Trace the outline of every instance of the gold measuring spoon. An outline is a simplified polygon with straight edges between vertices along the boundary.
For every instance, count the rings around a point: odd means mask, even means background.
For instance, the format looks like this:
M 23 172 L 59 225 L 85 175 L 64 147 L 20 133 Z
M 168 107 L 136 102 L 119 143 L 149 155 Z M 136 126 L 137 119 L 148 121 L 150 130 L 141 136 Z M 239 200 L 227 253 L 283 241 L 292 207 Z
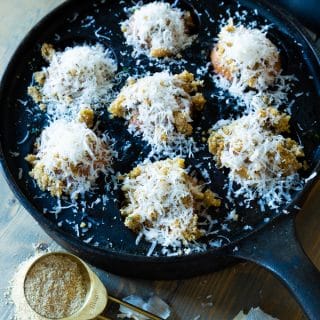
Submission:
M 39 319 L 47 320 L 51 319 L 68 320 L 87 320 L 91 319 L 112 320 L 100 315 L 106 307 L 108 300 L 124 306 L 152 320 L 162 320 L 161 318 L 144 310 L 109 295 L 106 288 L 98 277 L 83 260 L 72 254 L 63 252 L 51 252 L 43 255 L 36 259 L 29 267 L 25 274 L 24 283 L 24 295 L 25 301 L 32 311 L 36 313 Z M 25 284 L 31 270 L 37 263 L 51 255 L 67 257 L 74 262 L 81 268 L 81 272 L 87 283 L 88 283 L 86 296 L 82 306 L 77 311 L 72 314 L 62 318 L 49 318 L 45 316 L 45 314 L 40 313 L 32 308 L 26 294 L 26 289 Z

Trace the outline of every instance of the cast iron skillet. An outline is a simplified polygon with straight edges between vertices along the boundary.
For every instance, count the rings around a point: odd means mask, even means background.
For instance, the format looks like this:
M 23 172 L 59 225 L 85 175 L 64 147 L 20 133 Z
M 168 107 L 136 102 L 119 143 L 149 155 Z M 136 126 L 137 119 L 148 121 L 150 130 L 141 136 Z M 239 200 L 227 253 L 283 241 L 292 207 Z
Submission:
M 320 276 L 299 245 L 294 230 L 294 217 L 316 181 L 320 170 L 319 128 L 320 112 L 320 71 L 319 60 L 298 22 L 278 8 L 269 6 L 263 1 L 244 0 L 239 2 L 228 0 L 221 3 L 214 1 L 195 1 L 192 6 L 184 1 L 175 1 L 177 5 L 192 10 L 200 37 L 192 47 L 184 52 L 185 62 L 179 65 L 165 62 L 161 64 L 175 73 L 185 69 L 195 73 L 197 68 L 206 64 L 215 37 L 219 31 L 218 20 L 238 11 L 248 11 L 244 22 L 257 21 L 258 25 L 273 23 L 267 35 L 280 48 L 284 74 L 296 74 L 298 79 L 289 100 L 295 99 L 292 109 L 292 136 L 303 144 L 310 169 L 302 175 L 302 179 L 314 174 L 315 178 L 309 179 L 302 191 L 294 195 L 294 200 L 277 211 L 267 209 L 262 213 L 258 204 L 254 203 L 248 208 L 242 205 L 242 199 L 236 199 L 235 205 L 227 201 L 224 187 L 227 171 L 216 169 L 205 146 L 186 162 L 194 168 L 200 167 L 207 170 L 212 181 L 209 185 L 223 198 L 223 202 L 231 208 L 235 207 L 240 218 L 238 222 L 229 222 L 224 219 L 229 211 L 224 206 L 213 214 L 220 227 L 223 223 L 227 228 L 217 229 L 217 233 L 202 240 L 205 244 L 219 244 L 220 247 L 211 246 L 204 252 L 172 257 L 157 255 L 146 257 L 150 244 L 142 241 L 135 246 L 135 235 L 123 225 L 118 208 L 121 195 L 118 190 L 104 191 L 103 179 L 95 192 L 87 196 L 86 201 L 92 204 L 103 192 L 109 196 L 105 205 L 97 204 L 91 208 L 81 209 L 81 203 L 75 212 L 70 208 L 56 214 L 48 212 L 56 205 L 56 200 L 39 190 L 27 173 L 30 169 L 24 158 L 32 150 L 34 141 L 48 121 L 44 114 L 40 113 L 25 92 L 34 72 L 46 64 L 40 57 L 39 49 L 43 42 L 53 43 L 57 49 L 63 49 L 68 45 L 100 42 L 112 49 L 118 63 L 118 71 L 141 75 L 144 68 L 152 72 L 161 70 L 160 66 L 152 63 L 144 56 L 138 62 L 130 56 L 131 49 L 125 45 L 118 23 L 126 18 L 122 6 L 132 4 L 127 1 L 94 1 L 90 2 L 68 1 L 59 7 L 41 21 L 25 38 L 12 58 L 1 82 L 0 91 L 1 118 L 0 123 L 1 162 L 8 182 L 18 199 L 48 234 L 64 247 L 95 265 L 109 271 L 123 275 L 146 278 L 169 279 L 187 277 L 218 270 L 241 259 L 253 261 L 273 272 L 287 285 L 310 319 L 317 319 L 320 312 Z M 99 117 L 101 122 L 100 129 L 105 130 L 117 141 L 115 147 L 120 157 L 115 163 L 115 170 L 127 172 L 148 153 L 148 147 L 137 138 L 130 137 L 122 120 L 110 120 L 104 108 Z M 201 131 L 209 129 L 217 120 L 239 114 L 233 107 L 238 103 L 225 93 L 226 100 L 219 100 L 216 95 L 218 91 L 210 77 L 211 70 L 204 78 L 205 84 L 204 93 L 208 101 L 204 116 L 195 120 L 195 127 L 201 127 Z M 79 227 L 80 221 L 85 221 L 92 226 L 89 230 L 82 231 Z M 119 77 L 116 91 L 123 85 L 126 77 Z M 201 142 L 201 133 L 195 131 L 194 138 Z M 159 247 L 154 251 L 159 254 Z

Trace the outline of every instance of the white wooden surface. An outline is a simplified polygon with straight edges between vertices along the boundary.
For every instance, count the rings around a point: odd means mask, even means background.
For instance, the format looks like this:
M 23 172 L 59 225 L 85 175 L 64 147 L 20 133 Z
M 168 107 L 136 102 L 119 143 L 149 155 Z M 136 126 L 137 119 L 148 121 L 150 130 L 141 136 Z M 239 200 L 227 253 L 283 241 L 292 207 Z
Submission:
M 253 306 L 260 306 L 267 312 L 281 319 L 304 319 L 300 309 L 284 287 L 272 275 L 260 268 L 250 263 L 244 263 L 220 272 L 187 280 L 177 281 L 147 281 L 123 278 L 101 271 L 97 271 L 114 296 L 123 297 L 133 293 L 146 297 L 153 293 L 158 295 L 172 306 L 172 319 L 193 319 L 199 315 L 201 320 L 206 319 L 229 320 L 242 309 L 247 309 Z M 13 317 L 13 306 L 7 303 L 3 295 L 18 264 L 34 252 L 33 246 L 41 241 L 50 244 L 55 248 L 59 248 L 41 229 L 28 213 L 17 202 L 8 187 L 2 175 L 0 175 L 0 320 L 7 320 Z M 28 30 L 43 16 L 53 8 L 62 2 L 62 0 L 0 0 L 0 74 L 1 76 L 11 55 Z M 320 196 L 320 183 L 311 196 L 307 204 L 298 217 L 298 230 L 304 247 L 316 265 L 320 267 L 320 238 L 319 234 L 320 226 L 319 218 Z M 106 312 L 110 316 L 115 318 L 115 312 Z

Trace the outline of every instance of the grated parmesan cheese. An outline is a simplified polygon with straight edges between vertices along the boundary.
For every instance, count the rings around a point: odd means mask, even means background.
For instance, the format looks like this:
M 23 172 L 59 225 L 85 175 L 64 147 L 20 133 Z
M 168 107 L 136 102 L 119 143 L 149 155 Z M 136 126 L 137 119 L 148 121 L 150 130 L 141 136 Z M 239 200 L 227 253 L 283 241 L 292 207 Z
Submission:
M 54 122 L 48 127 L 43 130 L 36 144 L 36 153 L 27 156 L 26 160 L 30 162 L 33 167 L 29 175 L 35 179 L 42 190 L 48 190 L 52 196 L 60 197 L 63 193 L 69 195 L 71 199 L 76 199 L 79 195 L 83 195 L 93 187 L 100 173 L 107 174 L 111 163 L 111 152 L 105 137 L 99 138 L 92 130 L 87 128 L 85 124 L 77 122 L 67 122 L 63 118 Z
M 219 40 L 216 46 L 212 52 L 212 61 L 216 72 L 222 74 L 225 78 L 231 82 L 230 88 L 240 93 L 245 91 L 248 87 L 256 89 L 260 91 L 264 90 L 274 83 L 276 77 L 280 72 L 280 58 L 278 50 L 274 44 L 267 38 L 265 33 L 258 29 L 248 29 L 241 25 L 235 27 L 231 18 L 228 25 L 222 28 L 219 34 Z
M 209 190 L 203 191 L 203 188 L 196 179 L 189 176 L 184 168 L 184 160 L 179 158 L 168 159 L 138 166 L 125 176 L 122 186 L 122 190 L 126 199 L 120 213 L 125 217 L 125 225 L 134 231 L 139 233 L 138 238 L 142 234 L 147 241 L 152 242 L 154 247 L 157 242 L 163 246 L 170 246 L 174 248 L 181 247 L 181 244 L 187 245 L 189 241 L 193 241 L 205 234 L 205 231 L 198 228 L 198 215 L 201 215 L 205 209 L 211 206 L 220 206 L 220 201 L 213 192 Z
M 262 107 L 266 104 L 271 105 L 277 108 L 281 106 L 287 105 L 286 111 L 291 114 L 291 105 L 294 101 L 288 102 L 288 92 L 292 90 L 293 82 L 298 80 L 294 75 L 286 75 L 282 74 L 280 57 L 279 51 L 276 47 L 266 36 L 267 26 L 261 29 L 257 29 L 255 24 L 251 24 L 247 27 L 240 24 L 236 26 L 232 25 L 234 20 L 230 19 L 228 24 L 221 28 L 218 41 L 211 53 L 211 61 L 214 67 L 215 73 L 212 78 L 216 86 L 222 90 L 219 94 L 219 98 L 223 100 L 225 96 L 223 90 L 227 90 L 232 96 L 238 99 L 238 105 L 244 107 L 244 112 L 247 113 Z
M 283 137 L 280 133 L 289 131 L 289 116 L 279 113 L 275 108 L 268 108 L 253 112 L 236 120 L 224 120 L 220 121 L 214 126 L 213 131 L 208 140 L 209 146 L 209 151 L 213 154 L 218 166 L 230 169 L 229 176 L 229 195 L 232 191 L 236 198 L 240 195 L 245 196 L 247 205 L 253 199 L 260 198 L 259 202 L 262 207 L 266 205 L 273 209 L 284 203 L 289 203 L 291 199 L 290 191 L 298 190 L 302 187 L 302 183 L 297 172 L 303 166 L 298 159 L 304 156 L 303 149 L 298 143 L 291 139 Z M 237 183 L 237 189 L 233 189 L 233 183 Z
M 41 72 L 36 72 L 34 76 L 39 85 L 36 91 L 36 100 L 32 94 L 36 102 L 40 102 L 45 105 L 47 113 L 54 119 L 68 115 L 71 119 L 75 118 L 81 108 L 85 105 L 93 106 L 100 102 L 104 102 L 109 95 L 112 87 L 112 80 L 116 71 L 116 63 L 111 57 L 111 53 L 99 44 L 93 46 L 85 45 L 72 47 L 68 47 L 62 52 L 56 52 L 51 45 L 44 44 L 42 48 L 42 54 L 50 63 L 48 67 L 44 68 Z M 32 92 L 29 87 L 29 92 Z
M 193 26 L 193 22 L 189 12 L 184 12 L 177 8 L 172 7 L 169 3 L 159 2 L 153 2 L 142 6 L 134 7 L 134 12 L 129 19 L 121 23 L 121 28 L 126 38 L 127 44 L 134 47 L 135 53 L 139 54 L 143 53 L 148 54 L 153 57 L 159 58 L 169 56 L 176 55 L 181 51 L 191 45 L 196 36 L 190 36 L 190 30 Z
M 166 71 L 147 76 L 136 80 L 129 78 L 127 84 L 120 92 L 118 96 L 109 108 L 109 112 L 114 116 L 125 118 L 129 123 L 128 130 L 133 134 L 141 134 L 143 140 L 147 141 L 157 152 L 161 152 L 166 151 L 167 155 L 173 150 L 178 150 L 183 147 L 190 149 L 192 148 L 192 138 L 186 140 L 186 136 L 191 135 L 193 130 L 192 125 L 192 116 L 194 112 L 202 110 L 205 104 L 205 100 L 201 93 L 197 93 L 198 87 L 202 85 L 202 82 L 194 80 L 194 75 L 186 71 L 180 74 L 173 75 Z

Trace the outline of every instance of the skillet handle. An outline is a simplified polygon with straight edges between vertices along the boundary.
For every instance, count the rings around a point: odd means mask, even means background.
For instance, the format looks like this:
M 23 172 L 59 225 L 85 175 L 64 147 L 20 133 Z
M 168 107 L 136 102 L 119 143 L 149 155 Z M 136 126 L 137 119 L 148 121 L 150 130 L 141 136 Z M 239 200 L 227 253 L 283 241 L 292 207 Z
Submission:
M 303 250 L 297 238 L 294 224 L 294 220 L 292 216 L 285 216 L 278 219 L 273 225 L 272 223 L 246 239 L 239 242 L 238 249 L 230 253 L 232 256 L 254 262 L 275 274 L 285 285 L 291 292 L 303 310 L 306 316 L 311 320 L 315 320 L 320 319 L 320 273 L 312 263 Z

